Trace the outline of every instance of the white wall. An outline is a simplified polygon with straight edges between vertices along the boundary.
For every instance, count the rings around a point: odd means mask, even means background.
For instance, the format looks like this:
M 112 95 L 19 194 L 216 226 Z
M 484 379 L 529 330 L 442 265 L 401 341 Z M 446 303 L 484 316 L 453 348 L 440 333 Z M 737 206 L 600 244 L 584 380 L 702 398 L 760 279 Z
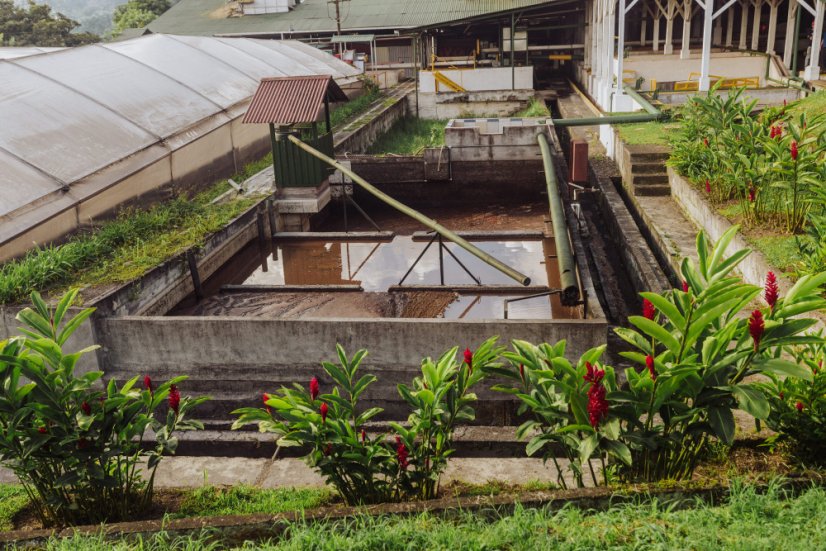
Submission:
M 671 55 L 653 54 L 628 56 L 624 61 L 624 70 L 629 71 L 636 71 L 636 77 L 642 76 L 645 80 L 642 86 L 645 90 L 649 89 L 651 78 L 661 82 L 683 81 L 687 80 L 691 72 L 700 73 L 701 56 L 699 51 L 692 51 L 691 57 L 687 59 L 680 59 L 678 54 Z M 733 52 L 714 52 L 711 57 L 710 68 L 710 74 L 727 78 L 759 77 L 761 86 L 766 86 L 765 77 L 767 58 L 763 55 L 751 55 L 747 53 Z M 633 76 L 627 72 L 624 77 L 629 79 Z
M 526 67 L 516 67 L 515 70 L 510 67 L 466 69 L 460 70 L 440 70 L 442 74 L 469 91 L 490 91 L 515 89 L 520 90 L 533 89 L 533 66 Z M 436 92 L 435 81 L 432 71 L 420 71 L 419 76 L 419 91 L 425 93 L 431 93 Z M 440 84 L 438 89 L 445 92 L 452 91 L 445 86 Z

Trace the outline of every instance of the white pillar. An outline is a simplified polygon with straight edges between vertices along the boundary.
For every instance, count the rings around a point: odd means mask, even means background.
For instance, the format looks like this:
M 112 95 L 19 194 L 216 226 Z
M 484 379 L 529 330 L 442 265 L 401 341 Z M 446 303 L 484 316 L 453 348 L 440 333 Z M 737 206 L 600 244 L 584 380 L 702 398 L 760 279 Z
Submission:
M 659 50 L 660 24 L 661 16 L 659 12 L 653 16 L 652 37 L 652 50 L 655 52 Z
M 725 47 L 731 47 L 733 43 L 733 34 L 734 12 L 734 7 L 732 6 L 727 10 L 726 14 L 727 22 L 726 34 Z
M 690 56 L 690 38 L 692 14 L 693 0 L 685 0 L 683 4 L 683 9 L 682 13 L 683 17 L 683 21 L 682 40 L 680 56 L 681 59 L 688 59 Z
M 646 41 L 647 27 L 647 23 L 648 19 L 645 7 L 643 7 L 642 13 L 642 17 L 640 29 L 640 45 L 645 47 Z
M 811 48 L 810 65 L 805 68 L 804 77 L 807 81 L 819 80 L 820 76 L 820 71 L 819 60 L 821 48 L 821 43 L 823 35 L 824 19 L 824 11 L 826 8 L 826 3 L 820 0 L 816 0 L 816 13 Z
M 664 43 L 664 54 L 669 55 L 673 53 L 673 24 L 676 13 L 676 5 L 677 0 L 668 0 L 668 6 L 666 16 L 666 27 Z
M 712 32 L 714 0 L 705 0 L 705 4 L 703 14 L 703 33 L 702 42 L 701 73 L 699 87 L 699 91 L 708 91 L 710 88 L 710 55 Z
M 618 98 L 623 95 L 624 59 L 625 37 L 625 22 L 626 0 L 618 0 L 617 15 L 618 23 L 617 36 L 617 65 L 616 88 L 616 97 Z
M 793 50 L 796 45 L 794 43 L 795 27 L 797 12 L 799 8 L 796 0 L 789 0 L 787 15 L 787 21 L 784 45 L 784 54 L 783 61 L 787 68 L 791 69 L 793 54 Z
M 759 48 L 760 28 L 760 24 L 762 8 L 762 0 L 753 0 L 754 9 L 753 18 L 751 49 L 755 51 Z
M 744 0 L 741 4 L 741 20 L 740 24 L 739 49 L 744 50 L 747 48 L 747 33 L 749 14 L 750 0 Z
M 586 23 L 586 28 L 584 34 L 584 67 L 586 70 L 591 68 L 592 53 L 591 48 L 591 39 L 594 27 L 592 19 L 592 2 L 588 0 L 585 4 L 585 14 L 584 19 Z
M 615 17 L 615 0 L 607 0 L 605 16 L 606 20 L 606 30 L 605 34 L 606 38 L 605 48 L 606 54 L 606 61 L 604 81 L 605 90 L 602 105 L 609 110 L 611 105 L 611 97 L 614 85 L 615 57 L 615 45 L 614 40 L 616 24 Z
M 770 8 L 770 15 L 766 51 L 769 54 L 774 54 L 775 52 L 776 32 L 778 11 L 780 0 L 770 0 L 769 4 Z

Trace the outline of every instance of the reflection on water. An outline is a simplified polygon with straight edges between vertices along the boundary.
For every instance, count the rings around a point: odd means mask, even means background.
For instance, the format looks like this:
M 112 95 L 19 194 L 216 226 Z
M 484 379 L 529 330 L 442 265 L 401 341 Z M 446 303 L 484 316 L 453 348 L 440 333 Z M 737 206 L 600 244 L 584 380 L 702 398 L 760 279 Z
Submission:
M 326 285 L 359 284 L 367 291 L 386 291 L 390 286 L 398 284 L 417 257 L 427 247 L 427 242 L 415 241 L 409 236 L 397 236 L 392 241 L 383 243 L 353 242 L 299 241 L 278 244 L 277 260 L 270 260 L 267 272 L 259 268 L 245 280 L 244 284 L 273 285 Z M 529 241 L 477 242 L 476 246 L 531 278 L 532 285 L 548 285 L 548 280 L 542 240 Z M 514 280 L 452 243 L 444 244 L 483 284 L 500 284 L 519 285 Z M 440 284 L 438 243 L 433 243 L 405 280 L 405 285 Z M 443 254 L 445 285 L 474 285 L 474 281 L 447 252 Z

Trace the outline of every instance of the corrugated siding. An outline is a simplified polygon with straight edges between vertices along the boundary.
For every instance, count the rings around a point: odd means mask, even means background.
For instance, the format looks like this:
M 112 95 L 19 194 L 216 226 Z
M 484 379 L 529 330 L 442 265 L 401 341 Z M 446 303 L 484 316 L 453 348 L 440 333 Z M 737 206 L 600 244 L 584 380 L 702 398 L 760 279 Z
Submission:
M 295 77 L 271 78 L 262 80 L 243 119 L 243 123 L 271 123 L 279 125 L 287 125 L 314 122 L 319 119 L 328 87 L 332 86 L 337 87 L 330 76 L 299 76 Z
M 335 32 L 335 21 L 330 16 L 328 0 L 306 0 L 288 13 L 235 17 L 229 17 L 231 11 L 225 0 L 181 0 L 147 27 L 153 32 L 205 35 L 307 32 Z M 517 9 L 554 4 L 548 0 L 351 0 L 342 6 L 342 30 L 346 32 L 375 29 L 398 29 L 415 28 Z

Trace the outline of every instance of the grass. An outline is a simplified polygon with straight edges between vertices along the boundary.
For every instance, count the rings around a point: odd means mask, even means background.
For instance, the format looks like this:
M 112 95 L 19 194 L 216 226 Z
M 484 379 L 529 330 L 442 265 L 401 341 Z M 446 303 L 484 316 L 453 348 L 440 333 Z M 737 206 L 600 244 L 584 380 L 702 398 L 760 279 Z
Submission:
M 675 122 L 662 123 L 654 121 L 649 122 L 615 125 L 622 140 L 626 143 L 632 145 L 669 145 L 671 138 L 676 135 L 680 128 L 680 124 Z
M 367 110 L 372 103 L 384 95 L 376 86 L 368 87 L 366 92 L 357 98 L 342 104 L 332 109 L 331 116 L 331 123 L 334 129 Z
M 788 109 L 789 113 L 796 115 L 803 113 L 806 113 L 808 117 L 820 114 L 826 113 L 826 91 L 819 91 L 791 104 Z
M 486 512 L 482 514 L 458 511 L 447 520 L 426 512 L 415 516 L 360 516 L 347 520 L 316 524 L 297 522 L 287 528 L 284 539 L 267 542 L 248 542 L 242 549 L 292 550 L 335 549 L 366 550 L 449 549 L 453 551 L 492 549 L 526 550 L 541 549 L 583 550 L 590 549 L 686 549 L 725 550 L 822 549 L 826 544 L 826 492 L 821 488 L 809 489 L 797 497 L 790 496 L 775 482 L 763 493 L 751 486 L 734 483 L 729 501 L 716 507 L 688 500 L 678 503 L 655 501 L 613 507 L 605 512 L 584 511 L 570 506 L 560 510 L 516 508 L 512 513 Z M 200 536 L 172 539 L 166 533 L 133 542 L 103 542 L 101 538 L 76 537 L 63 540 L 50 539 L 46 548 L 54 550 L 75 549 L 219 549 L 218 544 L 211 542 L 209 532 Z
M 189 492 L 182 502 L 179 511 L 171 516 L 178 518 L 219 515 L 253 514 L 258 513 L 274 514 L 287 511 L 303 510 L 329 504 L 333 501 L 334 492 L 323 488 L 294 488 L 260 489 L 247 486 L 238 486 L 227 488 L 205 486 Z
M 377 139 L 368 150 L 368 154 L 381 155 L 393 154 L 404 155 L 418 155 L 426 148 L 444 146 L 444 130 L 447 120 L 432 120 L 410 117 L 406 117 L 398 121 L 384 134 Z
M 14 528 L 13 521 L 15 516 L 26 507 L 29 501 L 26 493 L 22 487 L 17 485 L 0 485 L 0 532 L 10 530 Z
M 550 117 L 551 114 L 545 102 L 536 98 L 530 98 L 528 106 L 514 115 L 516 117 Z

